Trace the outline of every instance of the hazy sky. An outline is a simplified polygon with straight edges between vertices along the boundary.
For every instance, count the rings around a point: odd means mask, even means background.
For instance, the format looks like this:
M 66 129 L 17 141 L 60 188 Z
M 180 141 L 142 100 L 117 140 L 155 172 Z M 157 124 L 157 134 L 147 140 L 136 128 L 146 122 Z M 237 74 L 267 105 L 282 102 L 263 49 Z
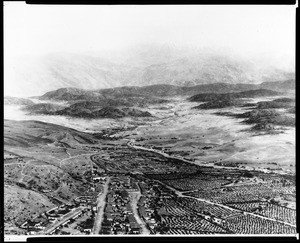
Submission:
M 295 6 L 211 6 L 189 5 L 161 6 L 103 6 L 75 5 L 71 6 L 27 5 L 22 2 L 4 2 L 4 44 L 5 58 L 18 55 L 36 55 L 52 52 L 78 52 L 108 50 L 117 50 L 121 48 L 141 43 L 173 43 L 179 45 L 188 45 L 218 47 L 227 47 L 245 55 L 266 52 L 293 56 L 295 52 Z

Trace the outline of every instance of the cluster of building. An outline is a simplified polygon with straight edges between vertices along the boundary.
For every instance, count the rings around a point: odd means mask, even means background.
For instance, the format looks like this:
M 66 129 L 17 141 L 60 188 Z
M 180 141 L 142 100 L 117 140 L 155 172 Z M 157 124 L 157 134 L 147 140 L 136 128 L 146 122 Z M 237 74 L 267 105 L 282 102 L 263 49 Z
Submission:
M 27 234 L 29 234 L 31 235 L 41 231 L 45 229 L 50 223 L 50 222 L 45 215 L 46 214 L 42 214 L 33 219 L 25 221 L 20 227 L 20 228 L 25 229 L 27 230 Z
M 61 219 L 60 217 L 60 221 L 56 226 L 58 227 L 50 227 L 50 229 L 45 231 L 45 233 L 52 235 L 53 234 L 58 234 L 60 230 L 64 227 L 67 227 L 74 222 L 86 212 L 91 209 L 87 208 L 74 208 L 73 210 L 72 208 L 73 213 L 71 213 L 67 218 L 65 214 Z M 55 220 L 50 223 L 55 224 Z M 84 229 L 80 230 L 83 231 L 84 231 Z
M 140 234 L 141 229 L 134 216 L 133 210 L 131 205 L 128 191 L 132 191 L 139 190 L 138 187 L 133 179 L 126 176 L 120 176 L 111 178 L 109 186 L 109 192 L 106 198 L 106 206 L 104 212 L 104 219 L 102 223 L 101 230 L 100 234 Z
M 93 214 L 97 212 L 95 199 L 97 193 L 101 190 L 102 183 L 106 182 L 106 177 L 103 173 L 99 174 L 96 168 L 93 171 L 93 184 L 91 185 L 91 189 L 87 192 L 85 196 L 81 196 L 74 199 L 73 203 L 67 205 L 63 204 L 52 209 L 39 215 L 33 219 L 26 221 L 19 227 L 26 230 L 28 234 L 32 235 L 33 234 L 43 233 L 48 234 L 53 234 L 62 228 L 72 223 L 79 217 L 87 211 L 91 211 Z M 80 228 L 80 231 L 86 232 L 91 231 L 91 229 Z
M 81 205 L 79 206 L 91 205 L 89 204 L 93 203 L 93 199 L 92 196 L 79 196 L 81 197 L 76 197 L 78 198 L 74 199 L 76 207 L 77 206 L 78 206 Z
M 138 212 L 140 216 L 145 222 L 152 233 L 155 233 L 155 228 L 157 225 L 157 223 L 154 217 L 153 218 L 154 208 L 153 210 L 150 206 L 150 201 L 148 197 L 142 196 L 139 201 L 138 206 Z
M 54 224 L 57 223 L 57 226 L 63 226 L 71 221 L 69 220 L 74 219 L 81 215 L 80 214 L 84 213 L 84 210 L 82 210 L 76 207 L 76 205 L 66 205 L 64 204 L 60 206 L 50 209 L 50 210 L 39 215 L 33 219 L 32 220 L 28 220 L 21 225 L 20 228 L 26 229 L 28 234 L 35 234 L 42 231 L 45 231 Z M 70 219 L 64 220 L 65 215 L 73 211 L 74 211 L 74 213 Z
M 159 223 L 156 216 L 155 215 L 155 209 L 157 209 L 158 205 L 162 203 L 163 198 L 168 198 L 171 196 L 168 192 L 164 190 L 160 184 L 148 181 L 147 183 L 143 182 L 139 182 L 139 186 L 142 194 L 143 195 L 140 199 L 138 203 L 138 212 L 140 216 L 145 222 L 148 228 L 151 232 L 151 233 L 156 234 L 157 228 L 158 230 Z

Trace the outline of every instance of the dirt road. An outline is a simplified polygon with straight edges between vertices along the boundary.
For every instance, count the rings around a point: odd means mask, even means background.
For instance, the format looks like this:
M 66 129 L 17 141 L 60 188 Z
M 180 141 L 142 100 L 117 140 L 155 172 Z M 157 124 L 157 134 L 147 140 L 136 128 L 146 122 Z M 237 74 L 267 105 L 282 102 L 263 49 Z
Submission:
M 95 218 L 94 225 L 91 234 L 99 234 L 99 232 L 101 228 L 101 224 L 103 220 L 103 216 L 104 212 L 105 204 L 106 203 L 105 200 L 108 190 L 108 186 L 110 179 L 110 177 L 107 177 L 107 179 L 103 187 L 103 191 L 99 196 L 97 200 L 97 214 Z
M 138 208 L 137 204 L 141 196 L 141 195 L 140 191 L 136 192 L 130 192 L 131 202 L 131 204 L 135 218 L 136 218 L 137 222 L 140 226 L 142 230 L 142 233 L 140 234 L 146 235 L 150 235 L 150 232 L 148 228 L 147 230 L 146 224 L 140 217 L 138 213 Z
M 230 210 L 237 213 L 242 213 L 246 215 L 252 215 L 252 216 L 261 218 L 267 220 L 269 220 L 284 224 L 292 227 L 296 227 L 295 225 L 282 221 L 271 218 L 266 217 L 264 216 L 249 212 L 233 208 L 225 205 L 207 200 L 206 199 L 198 198 L 191 196 L 183 195 L 184 192 L 179 191 L 172 187 L 158 180 L 154 180 L 161 184 L 173 191 L 178 195 L 176 196 L 190 198 L 200 201 L 217 206 Z
M 52 232 L 53 231 L 65 222 L 70 219 L 81 213 L 85 208 L 86 207 L 79 207 L 64 215 L 62 219 L 56 222 L 42 231 L 43 232 L 41 233 L 46 235 Z
M 92 156 L 90 155 L 100 154 L 98 153 L 88 153 L 86 154 L 81 154 L 70 157 L 60 160 L 59 165 L 59 167 L 62 167 L 62 163 L 66 162 L 65 161 L 73 159 L 79 157 L 88 155 Z M 70 156 L 69 152 L 68 155 Z

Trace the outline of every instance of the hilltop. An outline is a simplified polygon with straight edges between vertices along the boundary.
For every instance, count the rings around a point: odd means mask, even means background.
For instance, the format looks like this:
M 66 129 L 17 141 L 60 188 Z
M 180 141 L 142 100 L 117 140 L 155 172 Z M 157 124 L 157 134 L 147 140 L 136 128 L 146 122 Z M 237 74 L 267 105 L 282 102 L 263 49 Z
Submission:
M 156 104 L 160 103 L 167 102 L 167 100 L 157 97 L 151 93 L 144 93 L 136 87 L 123 87 L 119 88 L 113 89 L 93 90 L 88 91 L 80 89 L 72 88 L 64 88 L 48 92 L 38 98 L 41 100 L 65 101 L 71 104 L 76 104 L 72 107 L 85 105 L 86 106 L 94 105 L 93 102 L 97 102 L 97 106 L 98 105 L 102 107 L 109 106 L 143 106 L 149 104 Z
M 214 93 L 198 94 L 189 98 L 188 100 L 194 102 L 200 102 L 215 101 L 219 101 L 232 99 L 247 98 L 263 97 L 270 96 L 275 96 L 280 94 L 280 93 L 275 91 L 263 89 L 258 89 L 256 90 L 250 90 L 241 92 L 231 93 L 222 93 L 220 94 Z
M 295 126 L 295 118 L 288 116 L 285 115 L 275 110 L 271 109 L 264 109 L 262 110 L 254 110 L 240 114 L 236 115 L 237 118 L 247 118 L 243 121 L 248 124 L 256 124 L 257 127 L 263 127 L 268 126 L 268 124 L 274 125 L 289 126 Z
M 87 118 L 112 118 L 133 117 L 149 117 L 153 116 L 149 112 L 145 111 L 146 112 L 133 108 L 120 108 L 112 106 L 107 106 L 100 109 L 91 109 L 80 107 L 73 108 L 75 107 L 66 108 L 62 110 L 53 113 L 51 114 L 57 115 L 61 115 L 74 117 Z
M 189 87 L 178 86 L 163 84 L 155 85 L 151 85 L 143 87 L 127 87 L 129 86 L 115 88 L 95 90 L 86 90 L 75 88 L 63 88 L 56 90 L 50 91 L 37 98 L 41 100 L 67 102 L 69 105 L 65 107 L 48 103 L 35 105 L 27 105 L 24 109 L 34 114 L 59 115 L 84 118 L 108 118 L 131 117 L 148 117 L 153 116 L 148 112 L 144 112 L 138 109 L 138 107 L 145 107 L 154 104 L 168 103 L 173 97 L 182 96 L 188 96 L 193 95 L 187 99 L 193 102 L 208 102 L 195 107 L 201 109 L 211 109 L 222 108 L 230 106 L 248 106 L 242 101 L 236 99 L 275 96 L 283 93 L 266 89 L 254 89 L 263 85 L 248 84 L 234 84 L 218 83 L 213 84 L 198 85 Z M 279 100 L 272 104 L 266 103 L 256 104 L 256 106 L 276 107 L 278 106 L 289 107 L 288 102 Z M 252 103 L 250 106 L 254 106 Z M 129 111 L 127 108 L 131 108 Z
M 92 91 L 87 91 L 82 89 L 71 87 L 67 88 L 61 88 L 56 90 L 50 91 L 39 97 L 38 98 L 42 100 L 56 100 L 63 101 L 76 100 L 89 99 L 93 99 L 100 96 L 99 95 L 99 94 Z
M 216 93 L 198 94 L 187 99 L 192 102 L 207 102 L 194 107 L 192 108 L 199 109 L 212 109 L 223 108 L 233 106 L 248 106 L 250 105 L 246 103 L 240 98 L 254 98 L 258 97 L 275 96 L 280 94 L 279 92 L 268 90 L 263 89 L 260 89 L 256 90 L 252 90 L 240 92 L 232 93 L 224 93 L 218 94 Z
M 277 99 L 277 100 L 270 101 L 266 101 L 258 102 L 257 104 L 257 108 L 260 109 L 264 109 L 281 108 L 289 108 L 295 105 L 293 100 L 291 98 L 290 101 L 281 99 Z
M 238 114 L 230 112 L 217 112 L 214 114 L 222 116 L 228 116 L 237 118 L 241 118 L 245 119 L 241 122 L 244 123 L 249 124 L 253 124 L 252 130 L 256 131 L 259 130 L 274 130 L 275 126 L 294 127 L 295 125 L 295 117 L 284 114 L 284 112 L 280 112 L 275 109 L 253 109 L 253 110 L 242 113 L 238 113 Z M 291 113 L 295 112 L 295 108 L 291 108 L 286 112 Z
M 152 117 L 151 113 L 137 109 L 131 107 L 137 103 L 133 102 L 116 100 L 108 99 L 110 100 L 103 100 L 102 102 L 92 101 L 80 101 L 66 107 L 49 103 L 42 103 L 31 105 L 26 106 L 21 109 L 29 112 L 30 115 L 36 114 L 51 115 L 58 115 L 89 119 L 102 118 L 111 118 L 134 117 Z
M 242 101 L 233 99 L 226 99 L 222 100 L 223 99 L 219 100 L 215 100 L 208 102 L 205 103 L 198 106 L 192 107 L 195 109 L 215 109 L 228 107 L 235 106 L 240 106 L 244 103 Z
M 291 79 L 284 81 L 268 82 L 264 82 L 260 85 L 262 88 L 274 90 L 278 91 L 295 90 L 296 86 L 296 84 L 295 80 Z
M 35 146 L 38 144 L 47 144 L 57 142 L 69 144 L 72 146 L 72 144 L 76 144 L 87 143 L 92 144 L 96 142 L 95 138 L 91 135 L 79 131 L 54 124 L 46 123 L 38 121 L 18 121 L 8 120 L 4 119 L 4 146 L 13 146 L 30 147 Z
M 274 82 L 274 85 L 268 89 L 262 88 L 265 84 L 244 84 L 240 83 L 236 84 L 222 83 L 205 84 L 190 86 L 180 86 L 168 84 L 162 84 L 143 86 L 127 86 L 114 88 L 104 89 L 85 90 L 76 88 L 63 88 L 50 91 L 37 98 L 43 100 L 50 100 L 74 102 L 87 100 L 90 101 L 99 101 L 103 102 L 106 100 L 115 99 L 120 100 L 125 99 L 127 102 L 135 99 L 137 103 L 142 101 L 150 103 L 161 102 L 163 97 L 186 96 L 196 96 L 189 99 L 192 101 L 197 101 L 197 96 L 202 97 L 200 94 L 220 94 L 221 96 L 225 93 L 236 93 L 246 91 L 246 93 L 240 93 L 240 98 L 254 97 L 258 95 L 263 96 L 274 95 L 277 92 L 270 92 L 279 89 L 277 87 L 287 83 L 291 85 L 285 85 L 286 88 L 280 90 L 283 92 L 287 90 L 294 90 L 289 88 L 293 86 L 295 82 L 294 80 L 287 80 L 289 81 Z

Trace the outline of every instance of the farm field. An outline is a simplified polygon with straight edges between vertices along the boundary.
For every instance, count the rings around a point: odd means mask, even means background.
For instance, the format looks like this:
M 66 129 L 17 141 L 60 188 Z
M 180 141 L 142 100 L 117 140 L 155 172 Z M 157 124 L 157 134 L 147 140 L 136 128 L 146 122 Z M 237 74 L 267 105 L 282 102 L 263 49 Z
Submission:
M 22 122 L 5 120 L 5 152 L 4 157 L 5 203 L 5 227 L 7 233 L 20 234 L 29 233 L 19 225 L 29 220 L 37 220 L 46 211 L 57 206 L 70 204 L 76 208 L 78 203 L 86 207 L 97 204 L 97 199 L 102 192 L 105 178 L 112 177 L 115 188 L 107 190 L 113 193 L 114 202 L 105 194 L 101 200 L 109 200 L 113 209 L 104 208 L 103 216 L 94 218 L 92 209 L 74 220 L 56 228 L 54 234 L 91 234 L 96 220 L 101 220 L 101 229 L 98 234 L 170 234 L 187 235 L 210 234 L 295 234 L 296 210 L 293 146 L 293 128 L 289 128 L 278 134 L 260 134 L 249 130 L 249 125 L 231 117 L 221 117 L 208 110 L 200 111 L 191 109 L 191 104 L 178 98 L 170 101 L 168 109 L 161 109 L 159 104 L 140 109 L 153 109 L 154 117 L 149 120 L 125 118 L 114 121 L 114 128 L 104 127 L 98 132 L 94 123 L 89 124 L 87 133 L 84 129 L 72 129 L 52 124 L 27 120 Z M 284 160 L 260 157 L 265 149 L 269 155 L 277 148 Z M 135 198 L 132 211 L 127 205 L 132 204 L 132 200 L 122 193 L 123 189 Z M 231 111 L 239 113 L 247 109 L 239 107 Z M 32 202 L 33 195 L 40 200 L 36 203 Z M 250 160 L 238 159 L 243 155 L 247 156 Z M 248 156 L 250 152 L 255 153 L 258 157 Z M 131 178 L 128 182 L 124 177 Z

